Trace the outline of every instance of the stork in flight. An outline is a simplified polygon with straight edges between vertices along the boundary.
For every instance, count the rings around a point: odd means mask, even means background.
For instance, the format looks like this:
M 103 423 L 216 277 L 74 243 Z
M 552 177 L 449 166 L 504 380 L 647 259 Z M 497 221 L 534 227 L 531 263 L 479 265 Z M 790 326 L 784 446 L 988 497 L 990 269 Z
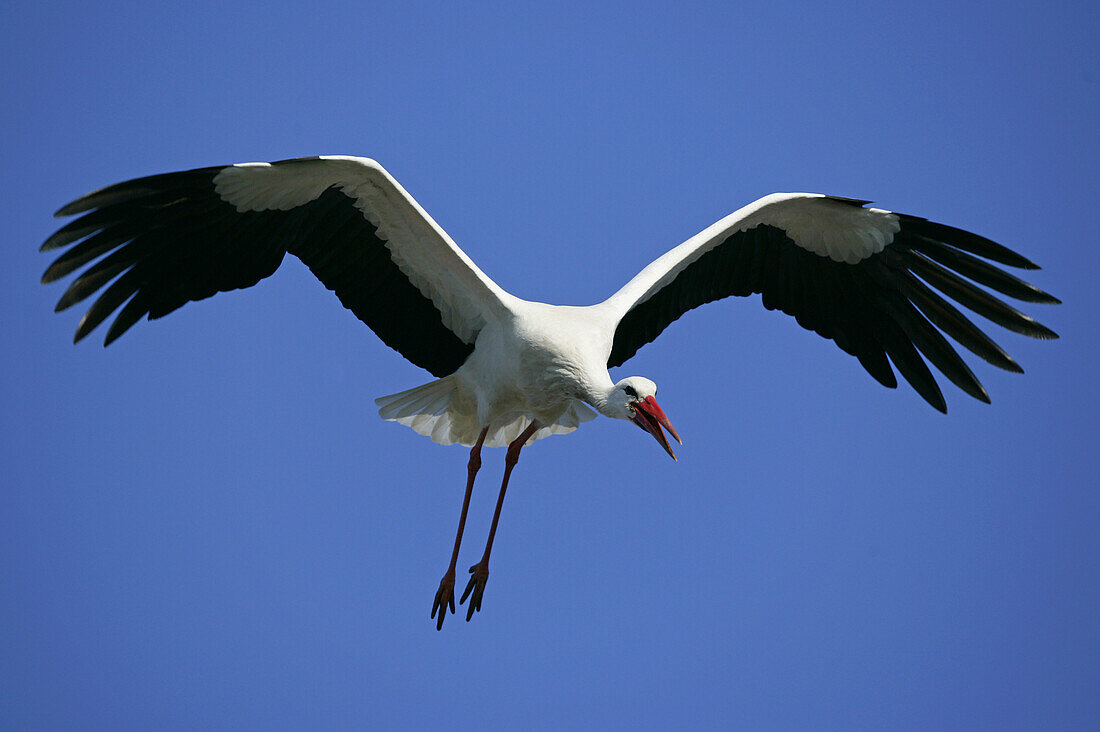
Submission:
M 454 614 L 455 568 L 482 446 L 507 446 L 504 474 L 485 548 L 459 601 L 470 599 L 466 620 L 481 608 L 492 546 L 509 477 L 525 444 L 549 435 L 569 433 L 598 414 L 636 423 L 676 459 L 664 432 L 681 441 L 655 397 L 656 384 L 636 375 L 613 383 L 607 369 L 621 365 L 687 311 L 717 299 L 761 293 L 764 306 L 794 316 L 800 325 L 836 342 L 885 387 L 898 385 L 890 363 L 936 409 L 946 412 L 945 400 L 921 354 L 963 391 L 987 403 L 986 391 L 943 334 L 1002 370 L 1023 372 L 1010 356 L 943 296 L 1012 331 L 1043 340 L 1057 335 L 976 285 L 1028 302 L 1056 304 L 1059 300 L 987 262 L 1037 270 L 1033 262 L 981 236 L 912 216 L 866 207 L 867 201 L 805 193 L 773 193 L 733 213 L 655 260 L 608 299 L 590 307 L 558 306 L 523 300 L 506 292 L 486 276 L 399 184 L 374 160 L 339 155 L 203 168 L 136 179 L 97 190 L 61 208 L 57 217 L 84 214 L 46 239 L 42 251 L 68 247 L 44 273 L 43 283 L 54 281 L 97 259 L 72 282 L 56 306 L 60 312 L 104 288 L 76 327 L 76 342 L 118 310 L 105 336 L 106 346 L 143 317 L 159 318 L 191 301 L 250 286 L 274 273 L 288 251 L 296 256 L 388 345 L 437 378 L 427 384 L 376 400 L 381 417 L 404 424 L 438 443 L 471 445 L 466 486 L 452 557 L 436 593 L 431 616 L 441 630 L 448 606 Z

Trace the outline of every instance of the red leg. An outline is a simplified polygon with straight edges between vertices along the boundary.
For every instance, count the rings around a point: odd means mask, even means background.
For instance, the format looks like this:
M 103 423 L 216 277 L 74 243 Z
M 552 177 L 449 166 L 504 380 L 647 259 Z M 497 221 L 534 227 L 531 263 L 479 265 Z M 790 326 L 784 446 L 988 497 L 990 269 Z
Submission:
M 475 477 L 481 465 L 480 451 L 487 434 L 488 426 L 481 433 L 475 445 L 471 448 L 468 466 L 468 479 L 453 551 L 449 567 L 441 581 L 434 600 L 431 616 L 434 620 L 438 611 L 437 630 L 441 630 L 448 604 L 453 615 L 455 611 L 454 593 L 455 569 Z
M 466 621 L 470 620 L 474 612 L 480 610 L 484 589 L 487 582 L 489 559 L 510 474 L 518 460 L 521 449 L 540 426 L 534 420 L 514 441 L 510 443 L 507 450 L 504 475 L 482 560 L 470 568 L 471 578 L 460 599 L 460 603 L 464 603 L 473 592 L 468 608 Z

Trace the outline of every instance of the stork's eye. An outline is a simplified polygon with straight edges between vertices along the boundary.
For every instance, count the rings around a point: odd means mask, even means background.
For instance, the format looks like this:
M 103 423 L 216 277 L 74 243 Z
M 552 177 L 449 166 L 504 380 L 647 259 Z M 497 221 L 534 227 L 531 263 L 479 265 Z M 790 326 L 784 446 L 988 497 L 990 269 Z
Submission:
M 625 392 L 628 396 L 636 398 L 638 395 L 634 387 L 628 385 L 623 388 Z

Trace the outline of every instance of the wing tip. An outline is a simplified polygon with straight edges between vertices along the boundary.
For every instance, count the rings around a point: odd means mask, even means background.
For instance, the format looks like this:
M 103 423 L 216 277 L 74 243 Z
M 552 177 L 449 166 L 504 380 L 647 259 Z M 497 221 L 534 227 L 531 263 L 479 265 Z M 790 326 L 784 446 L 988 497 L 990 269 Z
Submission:
M 1032 319 L 1028 324 L 1028 330 L 1022 334 L 1040 340 L 1055 340 L 1061 338 L 1058 334 L 1049 328 Z
M 98 207 L 99 203 L 98 199 L 101 194 L 107 193 L 123 185 L 120 183 L 98 189 L 77 198 L 58 209 L 53 214 L 53 218 L 66 218 L 77 214 L 86 212 L 94 208 Z
M 78 206 L 82 199 L 78 199 L 75 201 L 71 202 L 60 208 L 53 213 L 53 217 L 59 219 L 68 217 L 86 210 Z

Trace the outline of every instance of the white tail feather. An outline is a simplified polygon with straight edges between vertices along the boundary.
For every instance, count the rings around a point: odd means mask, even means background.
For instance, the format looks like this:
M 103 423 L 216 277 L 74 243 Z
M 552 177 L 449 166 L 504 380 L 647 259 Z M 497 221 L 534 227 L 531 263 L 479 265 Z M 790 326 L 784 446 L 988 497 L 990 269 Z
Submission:
M 429 437 L 439 445 L 460 444 L 469 446 L 475 443 L 483 427 L 477 419 L 476 408 L 470 415 L 455 408 L 454 399 L 458 386 L 454 374 L 402 392 L 377 398 L 375 402 L 379 408 L 379 415 L 384 419 L 406 425 L 418 433 Z M 573 431 L 582 423 L 595 418 L 596 413 L 584 403 L 574 400 L 556 420 L 536 431 L 529 442 L 554 434 L 565 434 Z M 506 445 L 513 441 L 530 422 L 531 415 L 513 414 L 504 418 L 503 423 L 490 425 L 490 433 L 484 443 L 485 447 L 497 447 Z

